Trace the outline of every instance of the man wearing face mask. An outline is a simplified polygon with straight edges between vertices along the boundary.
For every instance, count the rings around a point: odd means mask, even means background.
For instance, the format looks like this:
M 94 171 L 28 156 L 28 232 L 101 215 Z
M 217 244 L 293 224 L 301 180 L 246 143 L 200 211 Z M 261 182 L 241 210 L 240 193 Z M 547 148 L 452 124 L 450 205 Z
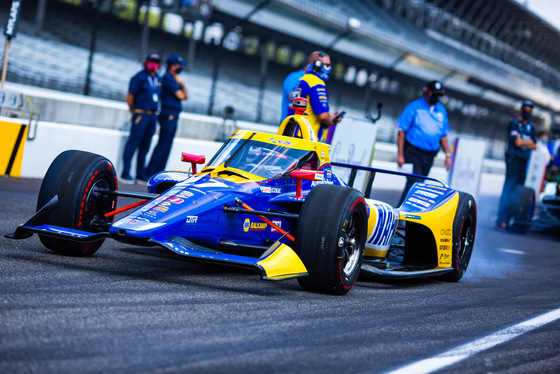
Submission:
M 325 81 L 329 79 L 329 75 L 332 70 L 330 56 L 324 52 L 320 51 L 315 51 L 310 56 L 310 63 L 307 68 L 304 75 L 300 80 L 290 95 L 292 99 L 298 97 L 306 98 L 308 101 L 306 112 L 306 118 L 313 128 L 317 137 L 321 141 L 325 141 L 327 138 L 328 127 L 338 124 L 343 116 L 338 116 L 339 110 L 331 115 L 329 111 L 328 96 Z M 293 115 L 295 112 L 290 104 L 288 111 L 288 115 Z
M 131 78 L 127 95 L 126 100 L 132 115 L 130 133 L 123 154 L 123 170 L 121 176 L 121 182 L 134 185 L 135 181 L 130 174 L 131 161 L 134 154 L 138 149 L 137 158 L 137 169 L 136 178 L 142 181 L 146 181 L 148 177 L 145 166 L 146 160 L 146 156 L 150 148 L 151 140 L 156 130 L 157 114 L 161 91 L 161 82 L 157 72 L 161 65 L 161 61 L 160 56 L 156 53 L 149 53 L 143 63 L 144 69 Z
M 427 176 L 433 164 L 433 161 L 441 147 L 445 153 L 445 166 L 448 171 L 452 165 L 451 155 L 447 136 L 450 130 L 446 109 L 438 100 L 446 93 L 440 81 L 429 81 L 423 91 L 424 97 L 413 101 L 406 106 L 396 123 L 398 129 L 397 142 L 398 151 L 396 161 L 400 168 L 405 163 L 413 164 L 413 174 Z M 398 205 L 401 205 L 410 189 L 415 182 L 419 182 L 418 178 L 407 178 L 407 182 Z
M 148 168 L 149 176 L 164 170 L 170 153 L 174 137 L 176 132 L 179 115 L 182 110 L 182 106 L 181 102 L 188 99 L 188 92 L 182 80 L 179 76 L 184 66 L 186 66 L 186 62 L 179 54 L 173 54 L 167 57 L 167 70 L 162 79 L 161 107 L 161 111 L 158 118 L 160 126 L 159 136 L 159 140 L 153 152 Z
M 507 229 L 511 214 L 509 207 L 515 198 L 514 193 L 516 186 L 525 184 L 527 164 L 532 150 L 536 150 L 537 134 L 534 125 L 531 123 L 533 104 L 530 100 L 524 100 L 521 106 L 521 111 L 519 116 L 511 121 L 508 126 L 508 147 L 505 155 L 506 163 L 506 175 L 502 193 L 500 198 L 496 223 L 496 229 L 501 231 Z

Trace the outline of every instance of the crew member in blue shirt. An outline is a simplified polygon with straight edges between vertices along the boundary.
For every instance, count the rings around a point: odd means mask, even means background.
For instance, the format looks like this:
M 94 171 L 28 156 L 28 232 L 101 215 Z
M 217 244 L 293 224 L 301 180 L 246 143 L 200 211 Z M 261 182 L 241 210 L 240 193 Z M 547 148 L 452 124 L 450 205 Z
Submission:
M 438 101 L 446 93 L 440 81 L 429 81 L 423 90 L 424 96 L 408 104 L 398 119 L 396 125 L 398 129 L 397 142 L 398 149 L 397 160 L 399 167 L 406 163 L 411 163 L 413 167 L 413 174 L 427 176 L 433 164 L 433 161 L 441 147 L 445 153 L 445 166 L 448 171 L 451 167 L 452 163 L 449 145 L 447 136 L 450 130 L 446 108 Z M 400 206 L 414 183 L 418 182 L 418 178 L 407 178 L 407 182 L 398 205 Z
M 164 170 L 170 153 L 173 141 L 177 128 L 179 116 L 182 110 L 182 106 L 181 102 L 188 99 L 188 93 L 183 81 L 179 76 L 184 66 L 186 66 L 186 62 L 179 54 L 173 54 L 167 57 L 167 70 L 162 79 L 161 106 L 161 111 L 158 118 L 160 126 L 158 143 L 154 149 L 148 168 L 149 176 Z
M 526 100 L 521 105 L 520 115 L 509 123 L 507 128 L 508 138 L 508 147 L 505 155 L 506 163 L 506 173 L 505 180 L 498 208 L 498 214 L 496 222 L 496 229 L 501 231 L 507 229 L 508 223 L 512 216 L 511 207 L 515 199 L 514 192 L 517 185 L 524 185 L 526 177 L 527 165 L 531 150 L 536 150 L 537 135 L 535 127 L 531 122 L 533 106 L 533 102 Z
M 121 182 L 134 185 L 135 181 L 130 174 L 131 161 L 134 154 L 138 149 L 137 158 L 137 167 L 136 178 L 141 181 L 147 181 L 149 176 L 147 175 L 145 166 L 146 160 L 146 156 L 150 148 L 151 140 L 155 132 L 157 119 L 157 114 L 161 91 L 161 84 L 160 79 L 157 73 L 161 65 L 161 57 L 156 53 L 149 53 L 143 63 L 144 69 L 131 78 L 127 95 L 126 96 L 126 101 L 132 114 L 130 134 L 124 149 L 123 156 L 123 168 L 121 176 Z
M 320 51 L 316 51 L 311 54 L 310 59 L 312 61 L 308 66 L 305 73 L 291 93 L 290 98 L 300 97 L 308 99 L 308 104 L 305 114 L 308 121 L 311 125 L 318 139 L 324 142 L 327 138 L 328 129 L 331 125 L 335 125 L 341 121 L 342 116 L 338 116 L 339 110 L 331 115 L 329 109 L 328 95 L 325 83 L 329 76 L 332 70 L 330 56 L 324 52 Z M 290 104 L 288 115 L 293 115 L 295 112 Z
M 305 75 L 305 69 L 304 68 L 293 72 L 288 75 L 285 79 L 282 86 L 282 98 L 281 117 L 280 122 L 282 122 L 284 118 L 288 117 L 288 110 L 291 99 L 290 96 L 294 88 L 302 77 Z

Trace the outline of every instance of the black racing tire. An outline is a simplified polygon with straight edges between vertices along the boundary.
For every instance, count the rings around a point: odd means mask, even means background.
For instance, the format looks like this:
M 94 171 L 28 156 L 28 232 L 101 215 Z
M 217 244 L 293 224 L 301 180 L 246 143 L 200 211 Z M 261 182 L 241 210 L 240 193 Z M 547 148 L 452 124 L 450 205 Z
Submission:
M 114 166 L 109 160 L 102 156 L 84 151 L 70 150 L 62 153 L 52 162 L 43 180 L 40 190 L 37 203 L 37 211 L 41 208 L 55 196 L 58 195 L 58 206 L 45 218 L 47 224 L 81 230 L 89 232 L 96 232 L 100 230 L 91 224 L 94 221 L 112 222 L 113 217 L 105 218 L 105 214 L 115 209 L 117 201 L 116 196 L 102 195 L 95 191 L 99 188 L 103 189 L 118 190 L 117 178 Z M 90 256 L 102 245 L 104 238 L 90 243 L 82 243 L 70 240 L 44 235 L 39 235 L 40 240 L 45 247 L 59 254 L 83 257 Z
M 527 234 L 530 228 L 535 205 L 535 192 L 533 189 L 520 185 L 515 188 L 514 193 L 516 204 L 513 213 L 513 220 L 508 230 L 523 234 Z
M 367 209 L 365 200 L 360 192 L 348 187 L 329 185 L 318 185 L 310 191 L 302 207 L 297 225 L 295 249 L 307 269 L 309 275 L 298 279 L 299 284 L 308 291 L 339 295 L 345 294 L 352 288 L 359 274 L 364 256 L 367 233 Z
M 456 282 L 462 278 L 469 264 L 473 249 L 476 231 L 477 219 L 477 209 L 475 200 L 473 196 L 464 192 L 459 192 L 459 201 L 453 224 L 452 251 L 452 263 L 453 271 L 444 276 L 444 280 Z

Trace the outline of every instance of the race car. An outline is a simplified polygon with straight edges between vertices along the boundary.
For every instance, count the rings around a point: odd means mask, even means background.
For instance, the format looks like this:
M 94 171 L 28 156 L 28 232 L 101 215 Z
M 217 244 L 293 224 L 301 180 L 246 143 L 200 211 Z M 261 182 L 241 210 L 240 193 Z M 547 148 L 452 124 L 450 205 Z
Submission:
M 206 162 L 205 156 L 182 153 L 182 160 L 191 164 L 191 172 L 165 171 L 152 176 L 147 185 L 148 193 L 120 191 L 114 165 L 103 156 L 76 150 L 65 151 L 54 160 L 43 179 L 38 198 L 36 214 L 6 237 L 19 240 L 37 234 L 45 247 L 60 254 L 74 256 L 92 256 L 107 238 L 137 246 L 159 246 L 192 260 L 227 264 L 255 269 L 265 281 L 295 278 L 305 290 L 330 294 L 346 294 L 355 284 L 360 271 L 383 278 L 438 277 L 457 282 L 467 269 L 474 244 L 477 216 L 475 201 L 471 195 L 448 188 L 444 183 L 430 178 L 413 186 L 402 206 L 397 208 L 363 194 L 352 186 L 358 169 L 368 174 L 369 189 L 376 174 L 382 173 L 412 176 L 407 174 L 366 167 L 331 163 L 328 144 L 319 143 L 310 125 L 300 112 L 283 120 L 277 135 L 237 129 L 199 173 L 196 166 Z M 118 196 L 140 199 L 137 203 L 117 209 Z M 348 183 L 338 176 L 333 167 L 351 169 Z M 114 216 L 120 213 L 125 215 L 115 221 Z

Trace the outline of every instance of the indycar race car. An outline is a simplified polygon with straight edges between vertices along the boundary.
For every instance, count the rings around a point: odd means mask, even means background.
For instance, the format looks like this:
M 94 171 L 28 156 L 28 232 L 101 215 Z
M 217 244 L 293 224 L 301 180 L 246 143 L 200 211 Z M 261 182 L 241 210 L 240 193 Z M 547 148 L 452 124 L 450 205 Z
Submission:
M 120 191 L 114 166 L 107 158 L 95 154 L 76 150 L 63 151 L 51 164 L 43 180 L 38 197 L 36 214 L 6 237 L 19 240 L 37 234 L 45 247 L 60 254 L 75 256 L 91 256 L 107 238 L 138 246 L 160 246 L 192 260 L 227 264 L 255 269 L 266 280 L 282 280 L 296 277 L 303 289 L 330 294 L 345 294 L 352 288 L 360 272 L 386 278 L 441 277 L 450 281 L 458 281 L 467 269 L 473 248 L 477 221 L 476 203 L 471 195 L 451 189 L 438 180 L 422 177 L 426 182 L 414 184 L 401 207 L 396 208 L 384 202 L 369 197 L 374 176 L 380 173 L 411 176 L 407 174 L 360 166 L 331 163 L 329 155 L 330 146 L 319 142 L 307 120 L 300 113 L 285 119 L 276 135 L 237 129 L 199 173 L 195 167 L 206 162 L 204 156 L 182 153 L 182 160 L 192 164 L 192 173 L 165 171 L 152 176 L 147 185 L 148 193 Z M 358 171 L 368 175 L 365 197 L 359 190 L 351 187 Z M 117 209 L 118 196 L 141 199 L 137 203 Z M 344 182 L 334 170 L 333 166 L 350 169 L 350 179 Z M 130 213 L 115 221 L 115 215 L 126 211 Z

